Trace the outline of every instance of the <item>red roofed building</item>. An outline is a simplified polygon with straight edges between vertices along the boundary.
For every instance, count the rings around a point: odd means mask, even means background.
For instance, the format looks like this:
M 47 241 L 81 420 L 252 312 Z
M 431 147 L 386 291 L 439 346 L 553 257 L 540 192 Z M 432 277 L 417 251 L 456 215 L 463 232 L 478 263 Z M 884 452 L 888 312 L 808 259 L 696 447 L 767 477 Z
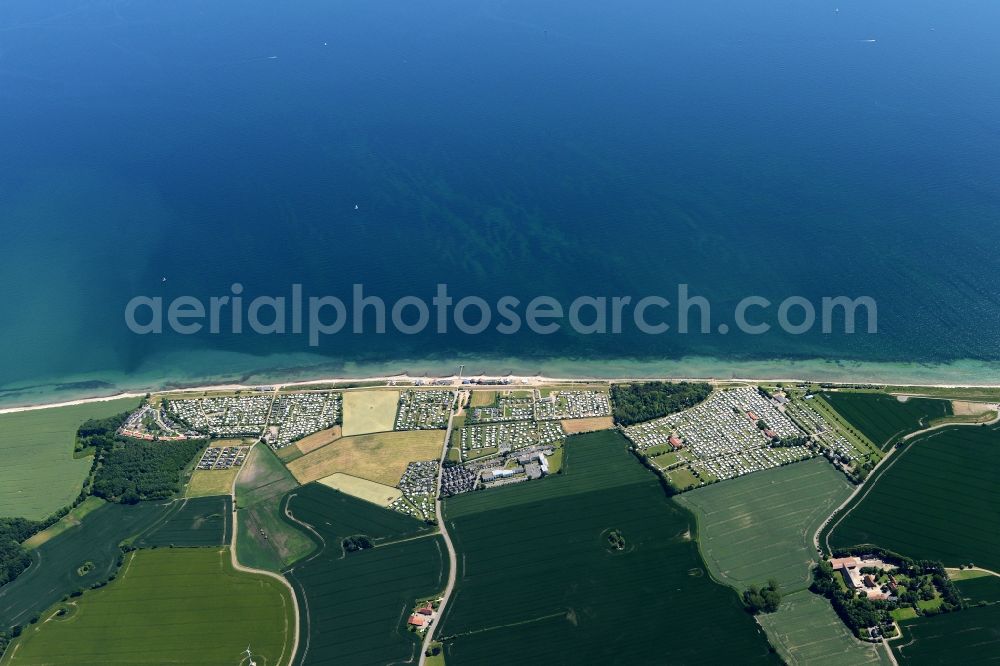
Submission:
M 427 619 L 419 614 L 414 614 L 409 617 L 408 624 L 415 627 L 422 628 L 427 625 Z
M 427 616 L 433 615 L 433 608 L 430 604 L 426 604 L 426 605 L 418 609 L 418 613 L 422 615 Z
M 755 421 L 759 420 L 759 418 L 753 411 L 749 411 L 748 410 L 747 415 L 750 420 Z
M 675 449 L 679 449 L 683 447 L 683 444 L 680 438 L 675 435 L 671 435 L 668 440 L 671 446 Z

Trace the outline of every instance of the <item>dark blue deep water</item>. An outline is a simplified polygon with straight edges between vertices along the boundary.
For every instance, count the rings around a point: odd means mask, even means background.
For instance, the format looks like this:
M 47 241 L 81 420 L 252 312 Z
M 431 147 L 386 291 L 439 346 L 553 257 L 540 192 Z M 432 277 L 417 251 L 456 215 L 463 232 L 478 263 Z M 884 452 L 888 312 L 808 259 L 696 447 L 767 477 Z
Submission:
M 911 1 L 530 0 L 197 0 L 5 0 L 0 6 L 0 294 L 0 403 L 149 384 L 364 368 L 411 369 L 414 361 L 488 369 L 547 367 L 567 359 L 633 362 L 637 368 L 690 357 L 747 362 L 779 360 L 930 364 L 1000 360 L 1000 66 L 1000 4 L 987 0 L 958 3 Z M 312 350 L 303 335 L 134 335 L 124 326 L 123 309 L 132 296 L 225 295 L 235 281 L 250 295 L 283 295 L 300 282 L 307 294 L 349 296 L 354 282 L 389 300 L 409 293 L 429 298 L 440 281 L 456 296 L 502 297 L 675 294 L 678 282 L 710 299 L 722 318 L 742 296 L 871 295 L 878 302 L 878 335 L 639 335 L 359 335 L 342 332 Z

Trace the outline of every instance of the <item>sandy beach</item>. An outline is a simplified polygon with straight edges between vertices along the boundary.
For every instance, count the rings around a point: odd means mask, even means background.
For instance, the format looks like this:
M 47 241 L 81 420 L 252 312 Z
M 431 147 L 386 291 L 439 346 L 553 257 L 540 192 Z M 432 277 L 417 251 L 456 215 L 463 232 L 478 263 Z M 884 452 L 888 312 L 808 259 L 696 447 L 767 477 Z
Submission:
M 309 388 L 310 386 L 377 382 L 386 383 L 390 381 L 403 383 L 419 381 L 427 382 L 432 381 L 447 381 L 446 386 L 460 387 L 462 380 L 509 380 L 509 387 L 581 383 L 617 383 L 633 381 L 694 381 L 718 384 L 746 383 L 751 384 L 818 382 L 814 379 L 791 377 L 762 378 L 674 377 L 572 377 L 497 375 L 468 375 L 461 377 L 455 375 L 431 378 L 424 376 L 417 377 L 404 374 L 366 377 L 330 377 L 300 381 L 267 383 L 266 385 L 279 389 Z M 154 389 L 124 392 L 111 395 L 90 397 L 42 404 L 0 408 L 0 415 L 132 398 L 140 398 L 149 393 L 164 395 L 211 391 L 227 391 L 250 390 L 257 388 L 262 384 L 211 384 L 164 390 Z M 988 383 L 894 383 L 890 385 L 917 390 L 924 388 L 1000 388 L 1000 382 Z M 859 384 L 883 384 L 883 382 L 871 382 L 860 380 L 856 382 L 822 382 L 835 386 L 849 386 Z M 484 389 L 492 386 L 484 385 Z

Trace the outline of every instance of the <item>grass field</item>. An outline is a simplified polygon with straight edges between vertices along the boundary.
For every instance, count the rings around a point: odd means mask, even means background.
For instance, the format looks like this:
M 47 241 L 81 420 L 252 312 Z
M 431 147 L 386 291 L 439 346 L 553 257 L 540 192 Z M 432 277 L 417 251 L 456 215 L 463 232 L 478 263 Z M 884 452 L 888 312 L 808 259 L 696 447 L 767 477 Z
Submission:
M 410 517 L 383 509 L 318 484 L 311 484 L 294 492 L 287 503 L 293 516 L 313 527 L 324 543 L 323 548 L 312 557 L 296 565 L 287 575 L 297 589 L 303 623 L 297 664 L 379 664 L 415 662 L 419 652 L 419 638 L 407 631 L 405 623 L 414 602 L 443 590 L 447 573 L 447 558 L 441 537 L 424 524 Z M 357 534 L 367 534 L 377 545 L 372 549 L 346 554 L 341 546 L 342 538 Z
M 920 666 L 934 664 L 974 664 L 995 662 L 1000 651 L 1000 603 L 988 606 L 969 608 L 959 612 L 927 617 L 921 617 L 901 622 L 903 638 L 891 644 L 900 665 Z
M 316 546 L 311 538 L 282 517 L 282 504 L 284 495 L 299 485 L 267 446 L 258 445 L 254 447 L 237 479 L 236 490 L 238 531 L 237 536 L 237 553 L 239 562 L 246 566 L 278 572 L 310 553 Z
M 46 529 L 34 535 L 22 544 L 27 548 L 36 548 L 62 533 L 81 524 L 82 520 L 92 512 L 105 504 L 103 499 L 89 495 L 84 501 L 73 509 L 57 522 Z
M 497 396 L 497 391 L 483 390 L 476 390 L 471 393 L 469 407 L 481 407 L 493 405 L 495 403 Z
M 75 433 L 83 422 L 92 418 L 106 418 L 135 408 L 139 403 L 139 399 L 122 399 L 74 406 L 51 408 L 0 415 L 0 457 L 4 461 L 0 468 L 0 516 L 10 517 L 19 516 L 39 520 L 68 505 L 78 496 L 92 464 L 92 457 L 74 458 Z
M 972 563 L 995 571 L 1000 570 L 1000 531 L 994 528 L 1000 524 L 1000 495 L 997 491 L 997 471 L 1000 467 L 1000 428 L 981 426 L 954 426 L 925 434 L 909 442 L 884 471 L 879 474 L 867 495 L 855 501 L 841 521 L 833 526 L 829 536 L 829 543 L 833 548 L 861 544 L 872 543 L 912 557 L 940 560 L 947 566 Z
M 1000 402 L 1000 387 L 972 387 L 916 386 L 885 386 L 884 392 L 896 394 L 911 395 L 947 399 L 967 400 L 983 402 Z
M 614 428 L 613 417 L 589 417 L 591 418 L 567 419 L 560 421 L 563 430 L 568 434 L 576 434 Z
M 774 613 L 758 615 L 758 620 L 767 632 L 768 636 L 782 658 L 791 666 L 854 666 L 868 664 L 890 664 L 883 647 L 863 642 L 855 638 L 836 614 L 828 600 L 805 589 L 783 598 L 779 610 Z
M 341 473 L 337 473 L 319 480 L 318 483 L 352 496 L 385 507 L 386 507 L 404 494 L 399 489 L 364 479 Z
M 220 546 L 228 543 L 231 539 L 232 521 L 232 507 L 231 496 L 222 496 L 185 499 L 170 503 L 165 514 L 139 538 L 135 540 L 134 545 L 141 548 L 167 546 L 187 547 Z
M 185 489 L 185 496 L 190 498 L 215 496 L 231 494 L 234 481 L 239 470 L 236 466 L 223 470 L 194 470 Z
M 27 623 L 28 619 L 47 608 L 75 590 L 87 588 L 94 583 L 104 580 L 114 571 L 120 554 L 119 543 L 130 539 L 149 527 L 165 514 L 167 505 L 158 503 L 141 503 L 137 505 L 102 504 L 82 517 L 79 525 L 69 527 L 38 546 L 32 552 L 32 565 L 12 582 L 0 588 L 0 628 Z M 78 572 L 79 567 L 87 562 L 93 563 L 91 570 L 81 576 Z
M 489 663 L 545 664 L 606 663 L 747 663 L 775 661 L 762 631 L 743 610 L 735 592 L 708 577 L 695 543 L 689 539 L 692 515 L 667 497 L 659 479 L 628 452 L 628 442 L 615 430 L 568 437 L 565 445 L 563 475 L 450 498 L 445 502 L 446 519 L 459 555 L 458 581 L 453 600 L 446 609 L 441 628 L 448 666 Z M 607 533 L 616 528 L 626 540 L 623 552 L 608 547 Z
M 880 393 L 826 392 L 821 395 L 848 423 L 859 431 L 884 451 L 909 433 L 928 427 L 931 421 L 953 415 L 950 401 L 924 398 L 911 398 L 902 403 L 897 397 Z
M 289 463 L 288 468 L 299 482 L 305 484 L 340 472 L 390 486 L 396 486 L 410 461 L 434 460 L 440 456 L 443 443 L 442 431 L 429 430 L 379 433 L 346 437 Z
M 692 510 L 698 519 L 698 535 L 701 551 L 714 577 L 740 590 L 751 584 L 761 585 L 772 577 L 779 582 L 783 592 L 806 589 L 811 581 L 810 567 L 817 559 L 811 536 L 834 508 L 849 496 L 852 486 L 825 459 L 817 458 L 795 464 L 766 470 L 702 488 L 678 496 L 676 500 Z
M 392 390 L 363 390 L 359 391 L 344 391 L 343 396 L 343 435 L 348 436 L 378 432 L 392 431 L 394 427 L 400 392 Z
M 258 665 L 275 666 L 288 661 L 294 638 L 292 599 L 285 585 L 262 575 L 234 572 L 227 548 L 207 549 L 163 549 L 132 552 L 117 579 L 103 589 L 90 592 L 75 601 L 76 609 L 64 619 L 51 617 L 28 629 L 14 646 L 4 664 L 72 664 L 76 666 L 116 664 L 240 664 L 240 653 L 250 643 Z

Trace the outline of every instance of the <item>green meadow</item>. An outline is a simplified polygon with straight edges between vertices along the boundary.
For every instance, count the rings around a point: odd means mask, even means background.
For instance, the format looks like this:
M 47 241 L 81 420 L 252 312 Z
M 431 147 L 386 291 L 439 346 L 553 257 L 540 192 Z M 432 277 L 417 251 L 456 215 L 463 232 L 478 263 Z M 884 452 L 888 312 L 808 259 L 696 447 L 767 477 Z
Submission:
M 495 663 L 541 664 L 562 663 L 756 663 L 777 661 L 761 630 L 744 610 L 735 592 L 711 580 L 692 537 L 692 515 L 668 497 L 659 479 L 628 452 L 628 442 L 616 430 L 572 436 L 566 440 L 562 475 L 455 497 L 446 501 L 445 516 L 459 556 L 456 591 L 443 616 L 440 632 L 448 665 Z
M 1000 498 L 997 488 L 997 471 L 1000 467 L 1000 426 L 954 426 L 921 435 L 910 442 L 889 461 L 889 465 L 868 483 L 874 484 L 866 494 L 862 494 L 830 529 L 829 544 L 834 548 L 862 544 L 875 544 L 911 557 L 941 560 L 947 567 L 970 563 L 995 571 L 1000 569 Z
M 266 576 L 233 571 L 228 548 L 161 549 L 135 551 L 129 555 L 117 579 L 105 587 L 60 604 L 35 625 L 30 626 L 10 650 L 3 664 L 72 664 L 76 666 L 130 665 L 175 663 L 217 665 L 241 663 L 241 652 L 250 644 L 259 666 L 276 666 L 288 662 L 294 640 L 294 617 L 291 596 L 283 583 Z M 67 610 L 63 616 L 57 615 L 59 607 Z
M 884 451 L 908 434 L 927 427 L 933 420 L 947 417 L 952 415 L 951 401 L 926 398 L 911 398 L 902 403 L 897 397 L 881 393 L 859 392 L 824 392 L 822 396 L 847 422 Z
M 761 585 L 771 578 L 777 579 L 784 593 L 807 588 L 811 580 L 810 567 L 817 559 L 812 537 L 824 519 L 848 497 L 853 487 L 823 457 L 762 471 L 694 490 L 677 496 L 676 500 L 693 511 L 698 523 L 697 533 L 701 551 L 712 574 L 719 580 L 741 590 L 751 584 Z
M 387 510 L 314 482 L 293 492 L 288 499 L 288 508 L 295 520 L 307 523 L 323 546 L 317 552 L 288 571 L 287 576 L 295 587 L 303 622 L 300 635 L 300 649 L 294 664 L 326 664 L 379 665 L 391 663 L 415 663 L 419 655 L 420 637 L 407 631 L 407 618 L 416 601 L 442 592 L 447 579 L 447 556 L 442 538 L 427 525 L 408 516 Z M 373 548 L 346 554 L 341 544 L 345 537 L 366 534 L 374 544 Z
M 0 415 L 0 455 L 4 463 L 0 466 L 0 516 L 18 516 L 39 520 L 68 505 L 79 495 L 92 463 L 92 456 L 74 458 L 74 448 L 77 428 L 88 419 L 106 418 L 134 408 L 139 404 L 139 399 L 121 399 L 72 406 L 41 409 Z
M 283 517 L 283 499 L 287 492 L 299 485 L 269 447 L 259 445 L 254 448 L 237 477 L 235 488 L 236 492 L 238 529 L 237 536 L 237 553 L 240 563 L 246 566 L 278 572 L 312 552 L 316 546 L 312 538 Z

